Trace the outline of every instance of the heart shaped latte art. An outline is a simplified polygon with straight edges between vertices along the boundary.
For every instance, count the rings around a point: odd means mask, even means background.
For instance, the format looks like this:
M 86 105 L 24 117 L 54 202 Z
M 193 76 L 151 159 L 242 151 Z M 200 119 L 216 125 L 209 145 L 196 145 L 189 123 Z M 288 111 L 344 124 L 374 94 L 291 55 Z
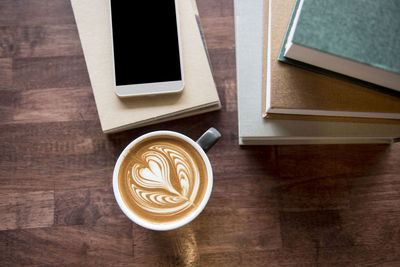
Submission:
M 192 158 L 181 148 L 165 145 L 151 145 L 141 156 L 142 162 L 133 164 L 130 178 L 131 184 L 130 191 L 138 206 L 149 212 L 166 215 L 173 215 L 181 212 L 192 206 L 199 188 L 199 172 Z

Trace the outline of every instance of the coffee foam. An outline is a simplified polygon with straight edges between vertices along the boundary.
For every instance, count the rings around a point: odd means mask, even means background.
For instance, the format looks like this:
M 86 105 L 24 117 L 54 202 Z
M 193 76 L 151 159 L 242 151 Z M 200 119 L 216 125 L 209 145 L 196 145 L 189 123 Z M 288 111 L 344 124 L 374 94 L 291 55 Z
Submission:
M 123 200 L 132 212 L 146 220 L 155 223 L 163 223 L 178 220 L 186 216 L 195 210 L 199 205 L 205 194 L 207 187 L 207 171 L 206 166 L 200 154 L 189 144 L 182 140 L 166 136 L 147 139 L 134 146 L 125 157 L 121 165 L 118 178 L 119 190 Z

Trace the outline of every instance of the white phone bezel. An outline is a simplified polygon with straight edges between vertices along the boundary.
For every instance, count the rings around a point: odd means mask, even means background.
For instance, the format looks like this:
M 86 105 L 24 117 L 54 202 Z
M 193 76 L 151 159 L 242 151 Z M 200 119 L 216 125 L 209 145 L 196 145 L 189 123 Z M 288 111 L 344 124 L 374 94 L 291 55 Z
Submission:
M 179 56 L 180 64 L 181 80 L 149 83 L 134 84 L 122 85 L 117 86 L 116 83 L 115 71 L 114 58 L 114 52 L 113 39 L 111 42 L 113 83 L 115 88 L 115 93 L 120 97 L 140 96 L 147 95 L 164 94 L 173 93 L 177 93 L 182 91 L 184 87 L 184 78 L 182 56 L 181 46 L 180 25 L 178 4 L 178 0 L 174 0 L 175 4 L 175 9 L 177 25 Z M 119 1 L 117 0 L 108 0 L 109 4 L 111 32 L 111 38 L 113 38 L 113 34 L 112 23 L 111 1 Z

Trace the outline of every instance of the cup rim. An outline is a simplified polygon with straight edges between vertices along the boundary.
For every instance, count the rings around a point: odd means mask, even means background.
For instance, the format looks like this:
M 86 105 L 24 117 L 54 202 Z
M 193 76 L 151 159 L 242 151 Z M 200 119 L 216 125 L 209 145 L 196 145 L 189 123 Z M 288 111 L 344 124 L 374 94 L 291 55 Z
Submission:
M 144 134 L 138 137 L 128 144 L 120 154 L 116 162 L 113 172 L 113 190 L 115 198 L 120 208 L 127 217 L 133 222 L 147 229 L 161 231 L 172 230 L 183 226 L 189 223 L 193 220 L 200 214 L 207 204 L 211 194 L 213 183 L 213 176 L 212 167 L 208 157 L 200 145 L 190 138 L 183 134 L 177 132 L 165 130 L 158 130 L 160 131 L 155 131 Z M 185 141 L 194 147 L 202 157 L 207 169 L 208 185 L 204 197 L 196 210 L 183 218 L 172 222 L 162 223 L 152 223 L 138 216 L 129 209 L 123 201 L 119 190 L 118 181 L 118 173 L 122 162 L 132 147 L 133 147 L 138 143 L 148 138 L 162 135 L 173 136 Z

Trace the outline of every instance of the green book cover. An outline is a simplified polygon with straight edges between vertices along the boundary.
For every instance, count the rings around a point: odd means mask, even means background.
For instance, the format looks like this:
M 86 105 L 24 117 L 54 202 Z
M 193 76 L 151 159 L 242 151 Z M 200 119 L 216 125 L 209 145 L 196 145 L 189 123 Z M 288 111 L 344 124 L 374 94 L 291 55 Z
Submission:
M 304 0 L 303 5 L 293 37 L 293 43 L 301 45 L 334 55 L 400 74 L 400 0 Z
M 337 56 L 355 61 L 398 74 L 400 75 L 400 1 L 396 0 L 304 0 L 291 42 Z M 298 9 L 302 0 L 297 0 L 292 15 L 282 46 L 278 60 L 300 67 L 346 80 L 393 95 L 400 96 L 400 93 L 382 86 L 322 68 L 296 60 L 288 58 L 284 56 L 287 41 Z

